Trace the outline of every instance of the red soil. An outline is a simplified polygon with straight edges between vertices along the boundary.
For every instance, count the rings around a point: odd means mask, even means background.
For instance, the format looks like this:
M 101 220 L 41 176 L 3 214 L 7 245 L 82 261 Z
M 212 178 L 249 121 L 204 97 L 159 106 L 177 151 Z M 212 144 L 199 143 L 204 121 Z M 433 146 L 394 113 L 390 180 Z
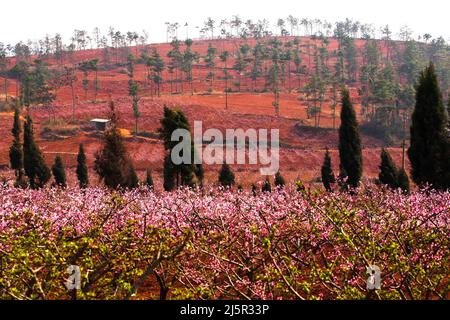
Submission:
M 289 93 L 285 92 L 280 95 L 280 117 L 275 117 L 272 104 L 273 94 L 246 92 L 229 94 L 229 110 L 225 110 L 224 83 L 221 79 L 223 64 L 217 60 L 216 73 L 212 94 L 206 94 L 210 84 L 204 80 L 209 70 L 203 67 L 202 59 L 199 65 L 194 66 L 194 95 L 190 94 L 189 83 L 184 83 L 184 94 L 170 95 L 170 85 L 166 83 L 162 87 L 163 94 L 159 98 L 151 97 L 149 87 L 145 84 L 146 70 L 143 65 L 136 65 L 135 77 L 141 84 L 142 88 L 141 92 L 139 130 L 156 134 L 164 105 L 178 107 L 184 111 L 193 125 L 194 121 L 203 120 L 203 130 L 214 127 L 222 130 L 238 128 L 246 129 L 253 128 L 280 129 L 281 148 L 280 153 L 280 165 L 282 174 L 289 180 L 297 178 L 310 182 L 319 177 L 325 147 L 330 147 L 334 169 L 338 172 L 337 130 L 333 130 L 333 113 L 330 107 L 331 101 L 327 100 L 324 105 L 320 122 L 320 127 L 329 129 L 317 131 L 297 125 L 314 125 L 313 120 L 306 117 L 305 102 L 299 99 L 300 94 L 293 91 Z M 68 168 L 69 183 L 75 183 L 74 168 L 76 164 L 76 154 L 80 143 L 84 144 L 91 169 L 95 152 L 100 148 L 101 139 L 82 129 L 75 135 L 58 141 L 47 141 L 40 134 L 47 120 L 53 117 L 70 121 L 72 114 L 72 98 L 70 88 L 66 87 L 58 90 L 54 110 L 38 106 L 32 108 L 31 112 L 35 126 L 36 138 L 49 164 L 53 161 L 55 154 L 60 153 Z M 78 79 L 76 87 L 77 105 L 74 116 L 83 124 L 88 124 L 88 120 L 95 117 L 107 117 L 108 113 L 107 101 L 111 98 L 115 101 L 120 117 L 119 126 L 131 130 L 135 126 L 131 101 L 128 97 L 128 76 L 123 73 L 124 68 L 117 68 L 112 70 L 99 72 L 100 90 L 97 104 L 93 104 L 93 89 L 88 90 L 88 102 L 84 98 L 84 92 L 81 85 L 82 73 L 77 73 Z M 126 139 L 128 148 L 142 179 L 146 168 L 152 168 L 157 185 L 161 186 L 163 154 L 163 145 L 156 139 L 130 137 Z M 370 178 L 376 177 L 378 171 L 380 148 L 383 142 L 363 135 L 364 175 Z M 0 141 L 0 168 L 8 164 L 8 151 L 11 140 L 12 114 L 0 113 L 0 134 L 5 138 Z M 239 183 L 246 185 L 265 179 L 259 173 L 259 166 L 243 165 L 233 165 Z M 204 56 L 209 43 L 213 42 L 217 49 L 234 51 L 239 42 L 238 40 L 222 41 L 195 42 L 192 49 Z M 88 59 L 101 58 L 103 54 L 98 50 L 89 50 L 75 53 L 73 63 Z M 218 166 L 205 166 L 207 182 L 217 181 Z M 164 59 L 170 47 L 167 43 L 149 46 L 156 47 Z M 349 89 L 358 114 L 360 108 L 356 87 Z M 392 148 L 391 153 L 399 166 L 401 159 L 401 148 Z M 252 84 L 250 79 L 244 79 L 241 91 L 252 90 Z M 15 95 L 15 83 L 9 81 L 8 91 L 11 96 Z M 330 52 L 337 47 L 337 42 L 332 40 L 329 46 Z M 292 74 L 292 88 L 296 87 L 296 78 Z M 302 38 L 303 47 L 312 40 Z M 11 172 L 4 170 L 1 174 L 11 177 Z M 91 179 L 94 184 L 97 179 L 92 171 Z M 308 58 L 304 53 L 303 63 L 308 64 Z M 258 81 L 257 86 L 261 90 L 264 82 Z M 169 79 L 170 75 L 164 72 L 163 79 Z M 56 68 L 56 62 L 49 60 L 51 66 Z M 361 48 L 363 41 L 357 41 L 356 45 Z M 94 75 L 90 73 L 91 86 Z M 235 88 L 230 80 L 228 86 Z M 228 67 L 234 65 L 230 60 Z M 247 40 L 251 45 L 253 40 Z M 336 126 L 340 125 L 337 119 Z

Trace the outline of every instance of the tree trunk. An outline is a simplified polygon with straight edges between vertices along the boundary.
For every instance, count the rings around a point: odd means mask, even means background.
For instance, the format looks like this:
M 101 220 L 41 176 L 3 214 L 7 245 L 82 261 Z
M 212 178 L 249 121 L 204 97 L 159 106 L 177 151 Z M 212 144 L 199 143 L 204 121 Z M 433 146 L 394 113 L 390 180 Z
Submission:
M 5 98 L 5 102 L 8 102 L 8 91 L 7 93 L 8 89 L 7 91 L 8 87 L 7 78 L 5 75 L 4 82 Z
M 71 86 L 72 100 L 72 120 L 74 120 L 75 112 L 75 101 L 74 86 L 73 82 L 71 82 Z

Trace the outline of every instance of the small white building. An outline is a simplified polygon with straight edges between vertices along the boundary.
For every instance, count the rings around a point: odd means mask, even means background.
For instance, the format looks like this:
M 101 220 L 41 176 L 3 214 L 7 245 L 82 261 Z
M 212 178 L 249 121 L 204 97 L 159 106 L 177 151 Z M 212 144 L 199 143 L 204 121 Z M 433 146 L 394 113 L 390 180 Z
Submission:
M 90 121 L 94 128 L 99 131 L 105 131 L 108 127 L 110 123 L 110 120 L 108 119 L 93 119 Z

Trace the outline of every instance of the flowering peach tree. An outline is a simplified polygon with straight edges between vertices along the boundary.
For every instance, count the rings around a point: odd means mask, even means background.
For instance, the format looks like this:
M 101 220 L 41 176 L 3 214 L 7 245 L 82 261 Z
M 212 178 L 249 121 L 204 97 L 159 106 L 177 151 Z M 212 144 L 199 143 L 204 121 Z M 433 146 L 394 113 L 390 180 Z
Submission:
M 0 299 L 138 299 L 142 298 L 169 299 L 393 299 L 444 299 L 449 297 L 449 243 L 450 193 L 424 190 L 406 195 L 399 191 L 391 191 L 370 184 L 352 194 L 336 191 L 328 193 L 290 186 L 267 193 L 257 194 L 212 188 L 201 190 L 184 189 L 169 193 L 158 193 L 146 188 L 114 193 L 102 188 L 28 190 L 0 187 Z M 79 291 L 66 289 L 67 267 L 71 265 L 79 266 L 81 274 Z M 380 269 L 381 288 L 374 290 L 367 287 L 368 268 L 374 265 Z

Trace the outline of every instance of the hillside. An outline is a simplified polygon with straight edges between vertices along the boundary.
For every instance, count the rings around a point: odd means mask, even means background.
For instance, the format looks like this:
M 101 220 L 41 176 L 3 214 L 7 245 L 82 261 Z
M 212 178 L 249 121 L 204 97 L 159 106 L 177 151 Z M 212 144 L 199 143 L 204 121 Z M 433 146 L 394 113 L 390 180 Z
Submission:
M 142 52 L 151 55 L 155 49 L 163 59 L 166 66 L 172 61 L 166 56 L 172 48 L 170 44 L 154 44 L 146 46 L 89 50 L 68 52 L 58 59 L 53 56 L 40 57 L 57 78 L 63 75 L 63 67 L 74 68 L 77 78 L 73 90 L 67 84 L 56 89 L 56 99 L 51 107 L 39 105 L 30 107 L 38 140 L 48 163 L 52 162 L 55 155 L 60 153 L 68 167 L 73 169 L 79 144 L 84 143 L 90 166 L 101 143 L 101 137 L 92 133 L 88 123 L 91 118 L 104 118 L 108 116 L 108 100 L 114 100 L 120 117 L 119 127 L 132 131 L 135 123 L 131 101 L 128 95 L 127 57 L 131 54 L 135 57 L 134 79 L 140 83 L 139 100 L 140 117 L 138 130 L 143 136 L 126 136 L 127 145 L 141 177 L 146 168 L 152 168 L 156 175 L 157 186 L 161 184 L 163 153 L 162 143 L 157 139 L 157 132 L 164 105 L 181 108 L 187 115 L 191 123 L 202 120 L 204 129 L 217 128 L 223 131 L 227 128 L 280 128 L 281 149 L 280 162 L 282 174 L 289 180 L 298 178 L 313 183 L 319 176 L 325 147 L 330 147 L 334 169 L 338 172 L 337 130 L 333 128 L 333 115 L 336 115 L 335 128 L 339 126 L 339 104 L 334 111 L 332 87 L 328 84 L 319 103 L 306 88 L 319 68 L 334 73 L 338 61 L 339 41 L 333 38 L 319 39 L 301 37 L 297 47 L 301 53 L 301 72 L 295 73 L 295 62 L 291 59 L 281 65 L 280 79 L 279 116 L 276 116 L 272 103 L 274 99 L 273 85 L 268 84 L 264 76 L 273 64 L 267 59 L 261 62 L 262 75 L 252 80 L 249 71 L 254 60 L 248 52 L 244 60 L 247 68 L 240 72 L 236 71 L 240 48 L 246 44 L 252 49 L 257 44 L 255 39 L 208 40 L 194 41 L 191 50 L 198 53 L 199 59 L 192 62 L 192 80 L 190 84 L 189 74 L 175 68 L 171 74 L 165 67 L 161 75 L 160 97 L 156 93 L 156 84 L 148 79 L 152 72 L 141 57 Z M 358 39 L 354 41 L 357 66 L 354 76 L 356 81 L 346 80 L 356 110 L 361 123 L 367 119 L 367 107 L 362 106 L 364 98 L 364 85 L 361 81 L 362 66 L 367 41 Z M 369 178 L 377 177 L 380 147 L 386 145 L 386 141 L 363 134 L 364 175 Z M 0 112 L 0 133 L 4 138 L 0 143 L 0 166 L 5 167 L 8 162 L 8 150 L 11 140 L 12 113 Z M 390 54 L 393 62 L 400 67 L 405 44 L 400 42 L 375 41 L 379 54 L 380 66 L 386 65 L 385 58 Z M 233 169 L 236 173 L 238 182 L 247 185 L 263 179 L 259 174 L 259 166 L 235 165 Z M 98 58 L 98 71 L 85 74 L 78 68 L 79 63 Z M 205 166 L 207 182 L 216 182 L 218 166 Z M 401 148 L 398 140 L 393 142 L 391 152 L 397 164 L 401 163 Z M 207 67 L 205 60 L 210 45 L 217 48 L 213 66 Z M 282 49 L 296 47 L 293 37 L 282 37 L 279 45 Z M 7 85 L 8 96 L 14 98 L 18 92 L 16 82 L 9 78 Z M 220 54 L 226 50 L 231 54 L 226 63 L 220 59 Z M 224 89 L 227 85 L 230 90 L 228 97 L 228 109 L 225 111 L 225 96 Z M 97 75 L 99 89 L 94 102 L 94 83 Z M 320 102 L 321 108 L 318 114 L 308 114 L 311 107 L 317 108 Z M 69 170 L 69 183 L 74 181 L 73 170 Z M 399 85 L 406 83 L 404 77 L 397 76 Z M 12 57 L 8 63 L 11 68 L 17 61 Z M 186 44 L 180 43 L 180 51 L 186 50 Z M 223 77 L 225 69 L 229 75 L 228 81 Z M 88 80 L 87 89 L 83 85 L 83 79 Z M 350 75 L 346 61 L 346 72 Z M 265 44 L 272 39 L 264 39 Z M 5 170 L 4 175 L 11 175 Z

